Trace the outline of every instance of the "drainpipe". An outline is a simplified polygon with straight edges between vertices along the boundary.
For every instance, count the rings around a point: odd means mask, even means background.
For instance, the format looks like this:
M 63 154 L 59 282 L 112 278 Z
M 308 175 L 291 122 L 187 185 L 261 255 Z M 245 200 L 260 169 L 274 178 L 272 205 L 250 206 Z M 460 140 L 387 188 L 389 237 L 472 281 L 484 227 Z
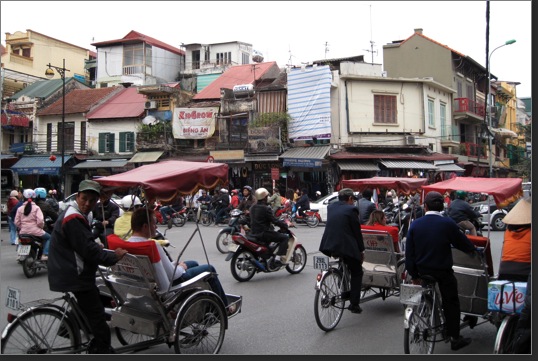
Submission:
M 348 82 L 347 80 L 344 82 L 345 86 L 345 102 L 346 120 L 346 125 L 347 129 L 346 129 L 348 137 L 349 137 L 350 129 L 349 110 L 348 98 L 347 83 Z M 348 140 L 349 142 L 349 139 Z

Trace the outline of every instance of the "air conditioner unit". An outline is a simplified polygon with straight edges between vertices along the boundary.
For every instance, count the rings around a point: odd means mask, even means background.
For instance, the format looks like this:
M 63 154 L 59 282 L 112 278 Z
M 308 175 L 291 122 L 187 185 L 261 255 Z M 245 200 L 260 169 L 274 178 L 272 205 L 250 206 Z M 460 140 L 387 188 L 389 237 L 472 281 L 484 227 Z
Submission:
M 156 109 L 157 107 L 157 102 L 155 101 L 146 101 L 145 104 L 145 109 Z
M 417 144 L 415 142 L 415 137 L 411 135 L 407 136 L 404 137 L 405 143 L 407 145 L 413 145 Z

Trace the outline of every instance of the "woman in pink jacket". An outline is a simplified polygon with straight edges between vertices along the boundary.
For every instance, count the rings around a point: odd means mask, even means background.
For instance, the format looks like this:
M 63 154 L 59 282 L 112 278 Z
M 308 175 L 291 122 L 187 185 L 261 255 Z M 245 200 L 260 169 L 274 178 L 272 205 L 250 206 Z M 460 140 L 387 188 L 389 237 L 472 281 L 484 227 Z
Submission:
M 49 245 L 51 236 L 43 230 L 44 222 L 44 217 L 40 208 L 32 200 L 35 196 L 35 192 L 31 189 L 27 189 L 23 191 L 23 196 L 26 201 L 18 208 L 15 218 L 15 225 L 19 230 L 19 234 L 27 234 L 36 236 L 40 236 L 43 240 L 43 254 L 40 260 L 46 261 L 48 258 Z

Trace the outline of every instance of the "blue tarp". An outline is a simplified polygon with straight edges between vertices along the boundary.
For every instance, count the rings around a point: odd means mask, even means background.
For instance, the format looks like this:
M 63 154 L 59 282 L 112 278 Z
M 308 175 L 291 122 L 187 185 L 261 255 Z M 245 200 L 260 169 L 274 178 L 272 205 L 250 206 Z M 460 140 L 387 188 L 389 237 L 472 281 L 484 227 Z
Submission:
M 61 166 L 61 156 L 57 156 L 56 160 L 52 161 L 49 158 L 49 156 L 24 156 L 10 168 L 20 175 L 31 175 L 35 174 L 44 175 L 59 175 Z M 64 164 L 72 157 L 65 155 L 64 158 Z

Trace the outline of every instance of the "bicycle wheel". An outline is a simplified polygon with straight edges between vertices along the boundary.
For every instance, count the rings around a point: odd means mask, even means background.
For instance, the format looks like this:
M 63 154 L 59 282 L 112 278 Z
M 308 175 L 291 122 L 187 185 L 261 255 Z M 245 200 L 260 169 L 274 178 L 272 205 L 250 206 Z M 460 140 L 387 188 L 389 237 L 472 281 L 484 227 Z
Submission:
M 228 253 L 228 246 L 232 241 L 232 237 L 231 232 L 225 231 L 223 231 L 218 234 L 216 241 L 216 245 L 219 252 L 224 254 Z
M 497 332 L 496 338 L 494 346 L 494 354 L 514 354 L 514 337 L 516 329 L 517 324 L 519 319 L 519 315 L 507 315 L 503 320 Z
M 427 297 L 423 297 L 421 304 L 413 307 L 412 313 L 409 317 L 409 327 L 404 330 L 404 350 L 405 354 L 432 354 L 433 352 L 436 338 L 436 334 L 432 324 L 432 316 L 433 307 L 431 298 Z
M 80 346 L 80 333 L 66 317 L 59 311 L 52 309 L 35 309 L 16 318 L 10 326 L 1 341 L 1 350 L 2 354 L 37 354 L 60 353 L 74 353 L 76 349 Z
M 316 290 L 314 305 L 314 313 L 317 325 L 321 329 L 325 331 L 331 331 L 337 326 L 344 312 L 345 301 L 341 299 L 341 295 L 344 290 L 342 282 L 343 278 L 342 274 L 339 270 L 332 268 L 325 274 L 320 282 L 319 290 Z
M 225 314 L 216 295 L 202 294 L 188 301 L 178 316 L 176 331 L 176 338 L 174 341 L 174 348 L 176 353 L 181 354 L 217 354 L 223 343 L 225 332 Z
M 116 327 L 114 329 L 119 342 L 123 345 L 130 345 L 153 339 L 153 337 L 146 335 L 136 333 L 123 329 Z

